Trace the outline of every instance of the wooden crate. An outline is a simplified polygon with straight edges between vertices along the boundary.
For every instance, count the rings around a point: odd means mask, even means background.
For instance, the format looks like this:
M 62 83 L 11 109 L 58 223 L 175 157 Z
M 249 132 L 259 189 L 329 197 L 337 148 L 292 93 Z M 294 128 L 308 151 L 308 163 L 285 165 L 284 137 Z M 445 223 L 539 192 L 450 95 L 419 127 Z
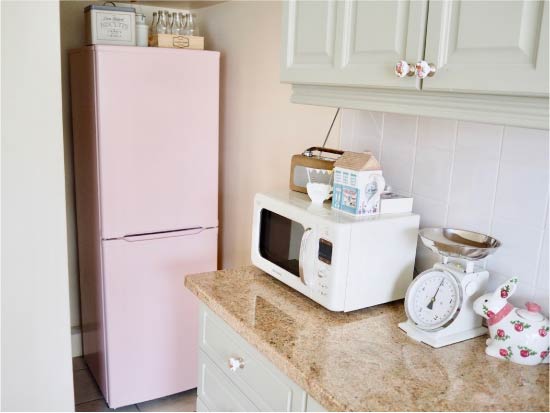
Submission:
M 204 37 L 196 36 L 175 35 L 171 34 L 156 34 L 151 36 L 149 40 L 149 46 L 152 47 L 175 48 L 187 49 L 204 50 Z

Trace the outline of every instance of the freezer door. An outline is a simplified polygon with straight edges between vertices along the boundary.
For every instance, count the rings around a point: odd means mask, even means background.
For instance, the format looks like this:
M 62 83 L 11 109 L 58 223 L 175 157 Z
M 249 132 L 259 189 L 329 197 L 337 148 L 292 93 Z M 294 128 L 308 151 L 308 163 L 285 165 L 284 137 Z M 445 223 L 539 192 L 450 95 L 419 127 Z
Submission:
M 112 46 L 96 46 L 96 68 L 102 232 L 103 239 L 116 238 L 126 235 L 188 228 L 194 226 L 217 227 L 218 176 L 219 52 L 214 52 L 153 48 L 131 48 Z
M 217 254 L 217 228 L 200 231 L 190 231 L 189 235 L 168 234 L 162 238 L 142 237 L 103 241 L 108 383 L 109 387 L 108 405 L 115 408 L 157 398 L 196 387 L 198 374 L 198 303 L 196 297 L 189 292 L 184 285 L 185 275 L 215 270 Z

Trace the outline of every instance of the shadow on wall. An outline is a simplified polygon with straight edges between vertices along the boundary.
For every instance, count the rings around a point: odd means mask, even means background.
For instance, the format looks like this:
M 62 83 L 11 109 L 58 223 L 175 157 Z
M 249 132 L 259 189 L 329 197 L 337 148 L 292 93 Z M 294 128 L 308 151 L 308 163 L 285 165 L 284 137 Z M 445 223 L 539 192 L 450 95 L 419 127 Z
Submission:
M 74 182 L 71 110 L 69 68 L 68 50 L 82 46 L 84 42 L 84 7 L 93 2 L 87 3 L 79 1 L 60 1 L 60 31 L 62 91 L 62 104 L 65 172 L 66 209 L 67 221 L 68 259 L 70 299 L 71 325 L 75 333 L 78 333 L 80 322 L 80 303 L 79 294 L 78 261 L 75 203 Z M 80 351 L 73 348 L 73 356 L 79 355 Z M 97 4 L 102 4 L 103 2 L 94 2 Z

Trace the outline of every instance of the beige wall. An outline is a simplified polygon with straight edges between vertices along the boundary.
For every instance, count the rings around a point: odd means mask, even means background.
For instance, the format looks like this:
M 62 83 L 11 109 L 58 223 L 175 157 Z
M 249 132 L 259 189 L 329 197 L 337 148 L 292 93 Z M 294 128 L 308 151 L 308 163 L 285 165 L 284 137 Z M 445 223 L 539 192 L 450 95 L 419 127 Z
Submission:
M 2 201 L 1 360 L 1 410 L 6 411 L 69 411 L 74 409 L 70 333 L 66 227 L 61 106 L 61 80 L 59 32 L 59 5 L 57 1 L 3 1 L 1 5 L 2 56 Z
M 319 146 L 323 141 L 336 109 L 290 104 L 290 85 L 281 84 L 279 80 L 279 58 L 281 43 L 281 3 L 268 1 L 246 2 L 235 1 L 223 3 L 197 10 L 201 28 L 208 49 L 221 51 L 220 183 L 221 267 L 228 268 L 250 263 L 250 245 L 253 197 L 256 192 L 288 188 L 290 157 L 310 146 Z M 334 147 L 338 145 L 339 124 L 335 124 L 327 146 Z

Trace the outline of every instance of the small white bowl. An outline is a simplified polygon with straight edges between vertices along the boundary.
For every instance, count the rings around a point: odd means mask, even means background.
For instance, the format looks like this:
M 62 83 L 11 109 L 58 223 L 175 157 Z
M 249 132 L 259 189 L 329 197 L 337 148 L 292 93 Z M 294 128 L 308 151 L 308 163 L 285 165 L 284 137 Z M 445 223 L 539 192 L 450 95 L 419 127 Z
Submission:
M 309 182 L 311 183 L 307 183 L 307 192 L 309 196 L 313 203 L 318 204 L 322 204 L 326 200 L 332 195 L 332 186 L 327 184 L 317 183 L 313 183 Z

